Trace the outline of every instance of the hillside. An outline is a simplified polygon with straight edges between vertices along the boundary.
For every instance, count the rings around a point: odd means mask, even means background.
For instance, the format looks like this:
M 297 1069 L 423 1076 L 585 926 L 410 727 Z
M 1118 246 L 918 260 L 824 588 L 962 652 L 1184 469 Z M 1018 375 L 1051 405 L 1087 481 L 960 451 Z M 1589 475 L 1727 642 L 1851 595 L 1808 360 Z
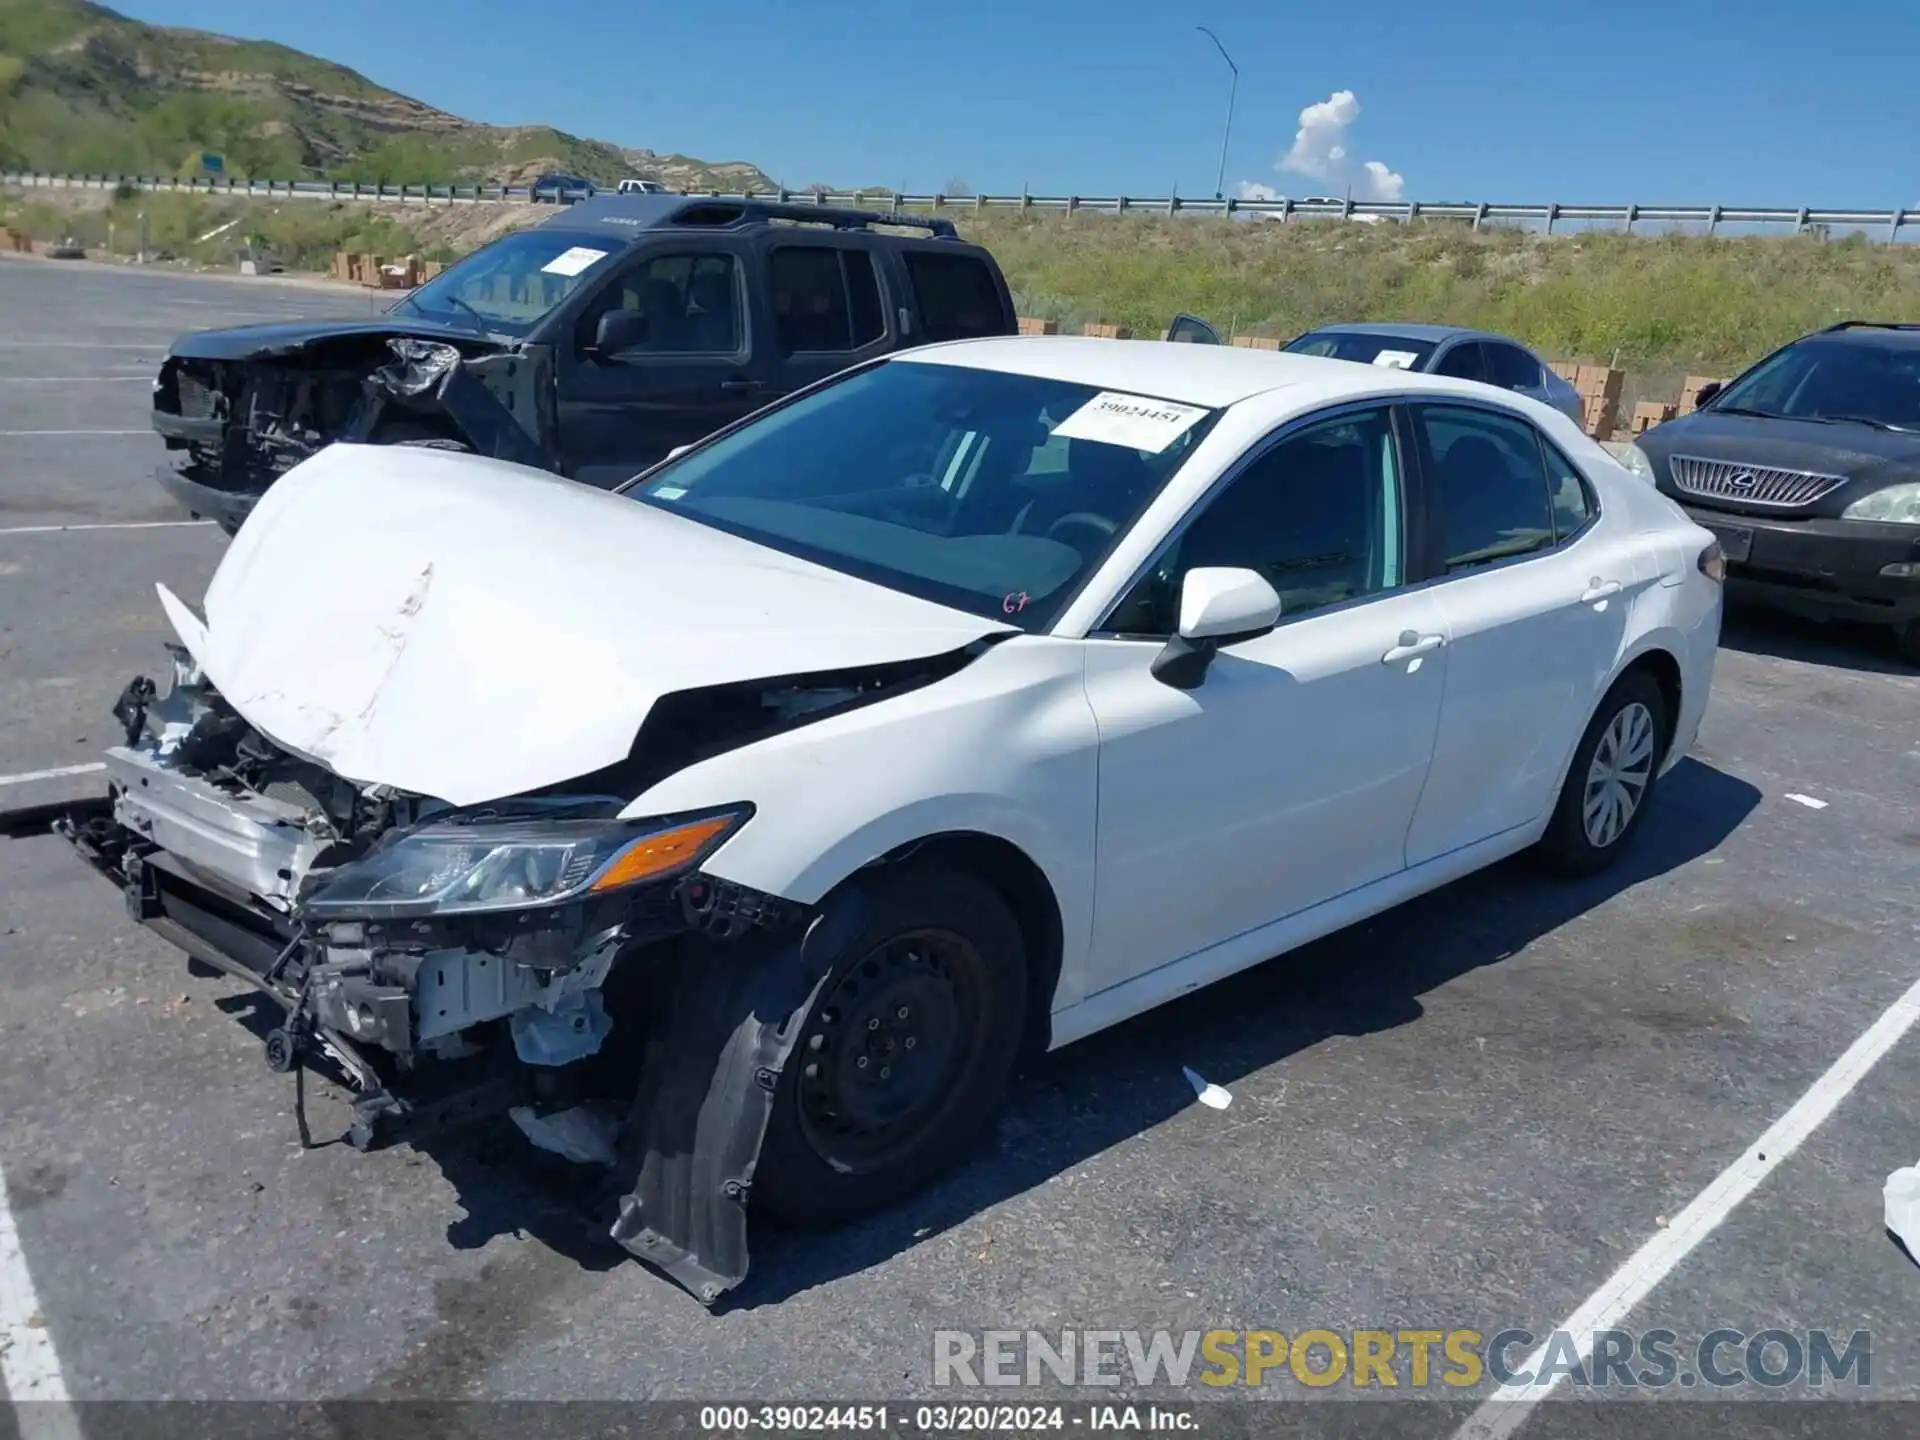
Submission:
M 278 44 L 142 24 L 86 0 L 0 0 L 0 167 L 90 173 L 178 173 L 206 150 L 223 155 L 229 174 L 439 183 L 480 180 L 519 183 L 549 168 L 564 168 L 607 182 L 635 173 L 680 188 L 775 188 L 756 167 L 743 163 L 716 164 L 580 138 L 549 127 L 496 127 L 457 117 L 375 84 L 353 70 Z

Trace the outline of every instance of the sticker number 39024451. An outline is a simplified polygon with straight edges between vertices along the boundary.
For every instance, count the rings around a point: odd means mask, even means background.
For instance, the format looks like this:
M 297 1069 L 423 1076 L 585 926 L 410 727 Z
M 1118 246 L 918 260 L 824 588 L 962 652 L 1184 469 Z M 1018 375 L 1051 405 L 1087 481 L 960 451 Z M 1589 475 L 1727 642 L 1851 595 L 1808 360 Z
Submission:
M 1119 445 L 1154 454 L 1162 453 L 1208 413 L 1205 408 L 1119 392 L 1099 392 L 1053 429 L 1053 436 Z

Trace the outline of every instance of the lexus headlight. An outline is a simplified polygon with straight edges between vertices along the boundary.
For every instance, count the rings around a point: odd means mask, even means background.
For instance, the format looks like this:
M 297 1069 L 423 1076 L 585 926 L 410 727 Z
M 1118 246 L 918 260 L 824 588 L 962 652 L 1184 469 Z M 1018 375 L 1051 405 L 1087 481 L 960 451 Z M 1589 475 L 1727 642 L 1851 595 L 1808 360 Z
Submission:
M 745 807 L 686 820 L 524 819 L 429 823 L 402 835 L 330 875 L 306 901 L 305 910 L 315 917 L 391 918 L 508 911 L 547 906 L 668 877 L 690 868 L 710 854 L 752 812 Z
M 1650 482 L 1654 481 L 1654 471 L 1650 459 L 1637 443 L 1629 443 L 1625 450 L 1619 457 L 1620 463 L 1633 474 Z
M 1853 520 L 1920 525 L 1920 482 L 1907 482 L 1890 486 L 1867 495 L 1846 506 L 1840 518 Z

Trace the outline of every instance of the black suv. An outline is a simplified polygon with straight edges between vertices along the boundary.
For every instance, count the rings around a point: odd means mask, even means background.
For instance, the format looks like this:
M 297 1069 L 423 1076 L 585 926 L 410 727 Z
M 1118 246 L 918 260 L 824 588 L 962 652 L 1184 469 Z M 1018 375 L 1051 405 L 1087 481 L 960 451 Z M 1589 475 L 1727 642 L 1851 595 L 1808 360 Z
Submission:
M 1000 270 L 986 250 L 961 241 L 949 221 L 814 206 L 643 194 L 596 197 L 485 246 L 411 293 L 377 319 L 288 322 L 190 334 L 176 341 L 155 382 L 153 423 L 170 450 L 158 480 L 191 511 L 233 530 L 278 475 L 333 440 L 415 444 L 474 451 L 609 487 L 783 395 L 883 353 L 926 342 L 1017 333 L 1011 298 Z
M 1646 432 L 1626 459 L 1718 537 L 1726 555 L 1730 592 L 1809 617 L 1863 619 L 1892 625 L 1902 658 L 1920 665 L 1920 326 L 1847 321 L 1790 343 L 1723 386 L 1702 389 L 1699 410 Z

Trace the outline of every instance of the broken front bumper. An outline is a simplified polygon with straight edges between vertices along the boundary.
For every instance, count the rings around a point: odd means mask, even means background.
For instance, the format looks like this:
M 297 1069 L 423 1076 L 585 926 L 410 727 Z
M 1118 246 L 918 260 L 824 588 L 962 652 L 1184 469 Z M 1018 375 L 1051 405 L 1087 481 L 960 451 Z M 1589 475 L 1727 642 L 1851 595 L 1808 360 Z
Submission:
M 834 956 L 867 915 L 857 886 L 817 913 L 694 875 L 623 897 L 616 914 L 603 910 L 430 921 L 313 921 L 301 913 L 300 881 L 339 841 L 326 819 L 300 803 L 183 770 L 142 740 L 107 752 L 110 813 L 66 830 L 85 855 L 121 882 L 131 914 L 194 957 L 256 986 L 287 1013 L 266 1046 L 269 1068 L 299 1072 L 308 1063 L 335 1070 L 354 1091 L 350 1144 L 371 1149 L 528 1106 L 547 1113 L 572 1107 L 593 1092 L 595 1060 L 610 1024 L 635 1031 L 605 1053 L 634 1060 L 621 1093 L 594 1097 L 622 1117 L 613 1156 L 589 1208 L 614 1241 L 666 1272 L 710 1305 L 743 1280 L 748 1265 L 747 1208 L 755 1166 L 783 1071 Z M 611 1015 L 602 994 L 620 995 Z
M 159 485 L 194 517 L 218 522 L 230 531 L 237 529 L 261 498 L 260 494 L 223 489 L 194 480 L 170 463 L 163 463 L 155 468 L 155 478 Z

